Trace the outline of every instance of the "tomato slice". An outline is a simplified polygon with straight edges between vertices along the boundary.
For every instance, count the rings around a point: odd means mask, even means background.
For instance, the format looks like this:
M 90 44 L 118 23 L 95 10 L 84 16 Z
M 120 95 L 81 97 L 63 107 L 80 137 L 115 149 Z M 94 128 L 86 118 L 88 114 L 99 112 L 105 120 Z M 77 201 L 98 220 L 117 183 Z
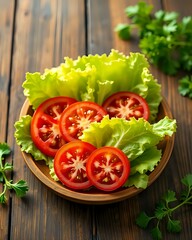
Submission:
M 51 98 L 43 102 L 36 110 L 32 118 L 31 125 L 31 136 L 34 143 L 40 151 L 49 156 L 54 157 L 57 151 L 65 142 L 60 132 L 59 125 L 60 118 L 62 113 L 68 106 L 76 101 L 75 99 L 61 96 L 62 97 L 57 97 Z
M 147 120 L 149 119 L 150 112 L 149 107 L 145 99 L 137 94 L 132 92 L 117 92 L 109 97 L 105 100 L 102 106 L 106 110 L 110 117 L 115 117 L 124 118 L 128 121 L 131 117 L 135 117 L 137 119 L 142 117 Z
M 101 190 L 106 191 L 113 191 L 117 189 L 123 185 L 127 179 L 130 173 L 130 163 L 127 157 L 120 149 L 113 147 L 109 147 L 105 146 L 97 149 L 89 156 L 86 167 L 87 171 L 87 174 L 89 179 L 95 187 Z
M 77 140 L 68 143 L 61 147 L 58 151 L 54 159 L 54 169 L 57 176 L 62 183 L 68 187 L 75 190 L 80 190 L 89 188 L 92 185 L 87 176 L 86 169 L 86 163 L 89 156 L 96 148 L 96 147 L 89 143 Z
M 62 113 L 60 121 L 60 129 L 64 139 L 69 142 L 77 139 L 81 136 L 84 129 L 88 128 L 91 122 L 98 122 L 102 120 L 103 116 L 107 114 L 107 112 L 99 105 L 93 102 L 83 101 L 81 102 L 77 102 L 71 105 Z

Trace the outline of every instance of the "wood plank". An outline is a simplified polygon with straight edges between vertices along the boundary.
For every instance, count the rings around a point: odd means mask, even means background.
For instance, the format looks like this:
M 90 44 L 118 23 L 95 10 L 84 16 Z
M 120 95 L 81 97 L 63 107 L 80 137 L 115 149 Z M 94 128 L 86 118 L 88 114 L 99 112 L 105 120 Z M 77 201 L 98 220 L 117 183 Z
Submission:
M 139 51 L 138 44 L 138 40 L 130 42 L 123 41 L 118 37 L 116 32 L 114 32 L 114 28 L 120 23 L 124 23 L 129 22 L 124 12 L 125 8 L 128 6 L 135 5 L 138 1 L 114 1 L 105 1 L 105 7 L 102 1 L 90 1 L 89 6 L 88 21 L 90 25 L 88 29 L 88 47 L 89 53 L 106 53 L 110 52 L 111 48 L 117 49 L 125 54 L 129 54 L 130 51 Z M 143 239 L 151 239 L 148 233 L 142 231 L 137 227 L 135 223 L 135 219 L 138 214 L 140 209 L 140 205 L 143 200 L 137 196 L 122 202 L 110 205 L 100 206 L 95 206 L 95 230 L 96 228 L 95 238 L 100 237 L 98 238 L 106 240 L 108 239 L 113 240 L 120 239 L 124 240 Z M 160 1 L 155 6 L 154 10 L 159 10 L 161 6 Z
M 3 103 L 4 105 L 3 111 L 0 112 L 0 142 L 2 142 L 6 140 L 6 127 L 7 121 L 6 116 L 7 118 L 8 98 L 9 91 L 10 77 L 10 70 L 11 58 L 12 36 L 13 23 L 14 11 L 14 5 L 12 1 L 0 0 L 0 17 L 1 15 L 0 24 L 0 103 Z
M 181 97 L 177 91 L 177 83 L 174 78 L 170 78 L 159 72 L 157 68 L 152 67 L 153 72 L 162 84 L 162 93 L 166 96 L 174 114 L 178 121 L 179 127 L 173 154 L 168 165 L 162 174 L 152 186 L 134 198 L 115 204 L 103 206 L 86 206 L 69 202 L 55 195 L 36 179 L 26 166 L 22 158 L 19 148 L 15 145 L 13 124 L 18 119 L 19 111 L 24 100 L 21 86 L 25 76 L 25 72 L 42 71 L 47 67 L 57 66 L 62 60 L 64 56 L 76 57 L 85 53 L 108 53 L 112 47 L 126 53 L 139 50 L 137 42 L 129 43 L 120 40 L 112 29 L 121 21 L 125 22 L 124 7 L 134 4 L 138 1 L 111 0 L 101 1 L 88 1 L 87 20 L 84 19 L 85 11 L 84 4 L 79 0 L 60 0 L 56 1 L 46 0 L 18 0 L 16 22 L 13 63 L 11 73 L 12 83 L 9 114 L 8 133 L 8 142 L 14 147 L 13 160 L 15 169 L 14 176 L 14 181 L 22 178 L 28 181 L 30 190 L 26 197 L 21 200 L 12 195 L 12 220 L 10 230 L 10 237 L 8 237 L 8 217 L 0 218 L 0 237 L 7 239 L 32 239 L 100 239 L 112 240 L 121 239 L 125 240 L 151 239 L 149 233 L 139 229 L 135 224 L 135 219 L 140 210 L 152 211 L 153 207 L 161 195 L 169 188 L 181 191 L 180 178 L 192 168 L 190 159 L 192 158 L 190 150 L 192 136 L 191 129 L 192 118 L 191 113 L 192 109 L 191 100 Z M 185 209 L 179 211 L 178 218 L 182 218 L 184 228 L 181 234 L 176 239 L 190 239 L 191 235 L 191 217 L 190 209 Z M 163 6 L 170 9 L 177 9 L 177 5 L 182 8 L 181 13 L 186 12 L 179 3 L 171 0 L 169 3 L 165 2 Z M 6 70 L 8 81 L 0 78 L 3 88 L 3 102 L 8 85 L 4 85 L 10 80 L 9 71 Z M 161 5 L 159 1 L 155 1 L 155 9 L 159 9 Z M 166 239 L 175 239 L 175 235 L 166 235 Z M 6 136 L 5 128 L 2 128 L 1 136 Z M 86 20 L 88 24 L 87 34 L 84 27 Z M 0 6 L 0 13 L 5 13 Z M 5 210 L 0 208 L 0 215 Z M 88 45 L 86 49 L 86 34 Z M 8 60 L 7 66 L 11 65 Z M 1 228 L 3 233 L 1 237 Z
M 187 0 L 182 1 L 176 0 L 178 1 L 172 0 L 168 1 L 164 0 L 162 0 L 163 6 L 164 9 L 168 11 L 177 11 L 181 17 L 187 16 L 191 16 L 192 12 L 191 11 L 192 7 L 192 3 L 191 1 L 187 1 Z
M 7 126 L 7 120 L 8 122 L 7 116 L 9 101 L 9 96 L 10 74 L 11 55 L 12 43 L 13 29 L 14 7 L 14 1 L 8 0 L 0 0 L 0 17 L 1 15 L 0 22 L 0 101 L 1 105 L 0 118 L 0 142 L 7 142 L 7 134 L 6 130 Z M 10 206 L 9 203 L 9 194 L 7 194 L 8 201 L 6 205 L 0 205 L 0 238 L 4 240 L 8 239 L 9 219 Z M 0 184 L 0 193 L 3 188 L 2 184 Z
M 191 100 L 181 97 L 177 90 L 178 85 L 176 80 L 179 76 L 173 77 L 169 77 L 158 70 L 159 69 L 151 65 L 151 70 L 154 75 L 162 85 L 162 93 L 168 101 L 174 116 L 177 120 L 179 126 L 177 131 L 175 144 L 173 153 L 168 164 L 163 172 L 157 180 L 147 189 L 137 196 L 120 203 L 104 206 L 95 206 L 95 227 L 96 231 L 95 235 L 102 239 L 109 239 L 113 240 L 120 239 L 126 240 L 151 239 L 149 232 L 142 230 L 135 225 L 135 220 L 140 211 L 146 210 L 150 214 L 161 197 L 169 188 L 179 193 L 182 188 L 180 180 L 185 174 L 192 170 L 191 160 L 192 132 L 192 107 Z M 128 55 L 130 51 L 140 51 L 138 47 L 138 38 L 133 41 L 127 42 L 120 40 L 114 31 L 114 27 L 119 23 L 129 22 L 124 15 L 124 11 L 125 7 L 136 4 L 139 1 L 113 1 L 107 0 L 104 6 L 102 1 L 89 1 L 89 10 L 88 15 L 89 19 L 88 38 L 88 47 L 89 53 L 108 53 L 112 47 L 117 49 Z M 191 14 L 191 8 L 186 6 L 191 6 L 187 0 L 183 1 L 176 0 L 168 1 L 164 0 L 162 5 L 161 1 L 145 1 L 150 4 L 154 4 L 154 12 L 164 7 L 169 10 L 176 10 L 182 14 Z M 185 208 L 178 212 L 177 217 L 183 221 L 183 229 L 180 235 L 166 234 L 166 239 L 188 239 L 192 237 L 191 226 L 191 222 L 192 214 Z M 165 224 L 163 227 L 165 231 Z
M 117 34 L 114 30 L 116 26 L 120 23 L 128 23 L 130 22 L 126 15 L 124 11 L 126 7 L 135 5 L 139 1 L 131 0 L 127 1 L 123 0 L 116 1 L 108 0 L 105 1 L 101 0 L 94 1 L 88 0 L 88 11 L 87 15 L 88 21 L 88 53 L 95 54 L 109 53 L 112 48 L 116 49 L 126 54 L 127 54 L 131 51 L 139 51 L 138 44 L 138 40 L 131 42 L 131 45 L 127 42 L 120 39 Z M 160 9 L 161 5 L 160 1 L 157 1 L 154 7 L 154 11 Z M 145 1 L 151 4 L 151 1 Z
M 167 81 L 168 83 L 166 88 L 175 90 L 168 92 L 169 98 L 169 103 L 172 109 L 173 114 L 176 119 L 178 123 L 178 127 L 175 144 L 173 155 L 174 162 L 177 166 L 176 170 L 170 181 L 172 181 L 176 191 L 180 192 L 181 190 L 180 183 L 180 179 L 184 177 L 187 173 L 192 173 L 192 165 L 191 161 L 192 157 L 192 153 L 191 149 L 192 143 L 192 127 L 191 129 L 192 123 L 192 102 L 189 98 L 181 97 L 177 90 L 178 86 L 178 81 L 183 75 L 181 72 L 174 77 L 168 77 Z M 179 12 L 180 18 L 187 16 L 192 16 L 192 11 L 191 13 L 192 6 L 192 2 L 187 0 L 179 1 L 180 0 L 174 1 L 173 0 L 167 1 L 163 0 L 163 6 L 166 11 L 174 11 Z M 192 225 L 191 218 L 192 220 L 192 215 L 188 207 L 179 209 L 178 213 L 177 213 L 182 222 L 183 230 L 180 235 L 180 239 L 187 239 L 192 238 Z
M 12 74 L 12 80 L 9 127 L 9 140 L 14 146 L 15 142 L 13 136 L 14 130 L 13 125 L 19 116 L 19 111 L 24 101 L 21 85 L 25 78 L 25 72 L 43 71 L 46 68 L 56 66 L 62 61 L 64 56 L 68 56 L 74 58 L 85 53 L 84 5 L 82 1 L 72 0 L 60 0 L 56 1 L 46 0 L 18 0 L 16 16 L 16 26 Z M 90 218 L 90 207 L 71 203 L 59 197 L 45 187 L 42 183 L 37 180 L 26 166 L 20 152 L 19 147 L 15 145 L 14 150 L 14 162 L 15 170 L 14 179 L 15 181 L 21 178 L 27 180 L 30 189 L 26 197 L 23 200 L 16 198 L 13 194 L 12 221 L 10 232 L 10 239 L 67 239 L 90 239 L 92 222 Z

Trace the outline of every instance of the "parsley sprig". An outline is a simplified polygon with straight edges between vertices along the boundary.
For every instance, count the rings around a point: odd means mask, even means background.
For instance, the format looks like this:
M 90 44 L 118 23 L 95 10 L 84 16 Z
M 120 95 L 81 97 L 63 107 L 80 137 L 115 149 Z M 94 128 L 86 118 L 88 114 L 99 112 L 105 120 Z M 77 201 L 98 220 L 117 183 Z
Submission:
M 186 76 L 179 80 L 179 85 L 178 89 L 180 94 L 183 96 L 187 96 L 192 99 L 192 75 L 190 76 Z
M 152 14 L 153 6 L 141 1 L 133 6 L 128 6 L 125 10 L 126 15 L 130 20 L 130 24 L 119 24 L 115 29 L 121 39 L 127 40 L 131 39 L 133 30 L 138 30 L 139 40 L 139 46 L 142 53 L 146 55 L 151 63 L 160 68 L 165 74 L 170 75 L 174 75 L 181 71 L 188 73 L 191 73 L 192 69 L 192 16 L 188 16 L 184 17 L 180 20 L 179 12 L 171 12 L 160 10 Z M 187 96 L 191 98 L 192 94 L 191 88 L 188 88 L 188 93 L 184 96 Z M 183 89 L 182 83 L 179 88 L 181 92 L 186 91 L 186 84 Z
M 147 215 L 144 211 L 140 213 L 136 220 L 136 224 L 140 227 L 144 229 L 148 227 L 150 222 L 153 222 L 153 226 L 150 232 L 153 238 L 159 240 L 163 239 L 163 237 L 161 229 L 160 230 L 162 220 L 166 220 L 166 225 L 168 233 L 169 232 L 175 233 L 179 233 L 182 229 L 181 221 L 176 219 L 174 219 L 173 213 L 179 208 L 185 205 L 192 205 L 192 174 L 187 174 L 181 181 L 185 186 L 185 190 L 182 191 L 180 199 L 176 198 L 176 194 L 174 191 L 168 190 L 164 195 L 161 200 L 157 205 L 154 211 L 154 215 L 152 216 Z
M 8 180 L 7 175 L 6 177 L 6 172 L 11 171 L 13 171 L 13 165 L 7 162 L 5 163 L 3 163 L 4 157 L 2 156 L 7 155 L 9 155 L 11 151 L 9 147 L 6 143 L 0 143 L 0 182 L 3 186 L 3 190 L 0 194 L 0 203 L 4 204 L 7 200 L 6 194 L 7 190 L 14 190 L 17 196 L 19 197 L 23 197 L 29 189 L 27 184 L 26 181 L 22 180 L 17 181 L 19 182 L 13 183 L 13 180 Z

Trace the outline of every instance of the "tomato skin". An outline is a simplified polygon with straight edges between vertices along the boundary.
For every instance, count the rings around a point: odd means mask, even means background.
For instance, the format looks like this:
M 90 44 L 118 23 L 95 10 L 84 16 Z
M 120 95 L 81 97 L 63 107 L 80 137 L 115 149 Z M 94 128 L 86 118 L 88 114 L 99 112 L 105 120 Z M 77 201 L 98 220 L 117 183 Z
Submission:
M 119 92 L 115 93 L 107 98 L 104 102 L 102 106 L 106 110 L 110 117 L 115 117 L 124 118 L 128 121 L 130 117 L 134 117 L 137 119 L 141 117 L 142 117 L 146 120 L 150 119 L 149 118 L 150 112 L 148 104 L 144 98 L 137 94 L 136 93 L 123 91 L 124 92 Z
M 127 179 L 130 173 L 130 162 L 125 154 L 119 149 L 118 148 L 105 146 L 97 149 L 89 156 L 86 167 L 87 171 L 87 175 L 89 179 L 95 187 L 101 190 L 106 191 L 113 191 L 117 189 L 123 185 Z
M 82 131 L 88 127 L 91 122 L 97 122 L 101 121 L 104 115 L 107 115 L 107 112 L 99 105 L 93 102 L 85 101 L 81 101 L 83 102 L 77 102 L 71 105 L 62 113 L 60 121 L 60 130 L 62 134 L 64 139 L 68 142 L 79 139 L 79 138 L 82 134 Z
M 86 166 L 87 160 L 89 156 L 96 148 L 96 147 L 89 143 L 80 141 L 81 140 L 77 140 L 65 144 L 58 150 L 54 159 L 54 169 L 57 176 L 62 183 L 69 188 L 73 189 L 74 190 L 81 190 L 86 189 L 92 186 L 92 184 L 89 180 L 87 176 L 86 170 Z
M 57 151 L 65 142 L 60 132 L 59 125 L 60 118 L 61 114 L 67 107 L 73 103 L 77 102 L 75 99 L 67 97 L 60 96 L 58 97 L 50 98 L 41 103 L 34 113 L 32 118 L 30 130 L 31 132 L 31 136 L 34 143 L 39 150 L 46 155 L 52 157 L 54 157 Z

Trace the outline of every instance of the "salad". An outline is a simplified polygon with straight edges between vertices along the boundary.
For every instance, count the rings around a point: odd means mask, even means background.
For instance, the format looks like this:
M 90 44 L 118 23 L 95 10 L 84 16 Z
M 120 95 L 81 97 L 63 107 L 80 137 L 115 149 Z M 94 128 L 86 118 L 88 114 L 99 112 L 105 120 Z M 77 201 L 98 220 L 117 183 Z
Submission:
M 162 152 L 157 145 L 167 136 L 172 136 L 176 130 L 176 120 L 165 117 L 157 121 L 158 109 L 162 99 L 160 85 L 150 72 L 148 62 L 144 55 L 139 53 L 131 53 L 128 57 L 116 50 L 112 49 L 109 55 L 91 55 L 79 57 L 74 60 L 70 58 L 66 57 L 63 62 L 57 67 L 45 70 L 43 74 L 38 72 L 26 74 L 26 78 L 23 84 L 24 94 L 29 101 L 34 111 L 34 116 L 29 115 L 23 116 L 15 123 L 15 136 L 17 144 L 21 146 L 21 150 L 32 155 L 35 161 L 43 160 L 50 170 L 50 174 L 55 181 L 59 180 L 67 186 L 69 181 L 63 178 L 63 169 L 66 168 L 66 162 L 60 160 L 67 154 L 74 165 L 73 152 L 79 147 L 86 150 L 83 154 L 90 152 L 87 164 L 87 168 L 83 174 L 89 174 L 86 188 L 91 187 L 93 185 L 102 190 L 107 190 L 94 181 L 93 166 L 100 164 L 94 160 L 96 157 L 100 159 L 103 153 L 109 151 L 115 156 L 113 160 L 119 158 L 115 168 L 121 173 L 122 166 L 126 166 L 127 171 L 122 171 L 122 175 L 121 186 L 126 187 L 134 186 L 137 188 L 147 188 L 149 174 L 158 164 L 161 159 Z M 122 111 L 120 117 L 113 114 L 114 100 L 123 94 L 129 94 L 142 103 L 142 110 L 137 111 L 128 119 L 124 118 Z M 76 115 L 78 105 L 86 110 L 87 104 L 92 107 L 91 112 L 99 111 L 100 115 L 99 120 L 92 120 L 88 124 L 84 122 L 85 127 L 80 132 L 75 133 L 74 123 L 70 125 L 68 119 L 74 119 L 74 111 Z M 58 125 L 63 137 L 62 139 L 54 141 L 56 150 L 50 149 L 44 149 L 40 141 L 46 136 L 45 123 L 43 122 L 47 117 L 56 130 Z M 59 110 L 51 107 L 51 111 L 48 106 L 56 104 L 59 100 Z M 40 123 L 42 139 L 39 140 L 37 136 Z M 45 110 L 50 113 L 51 117 L 44 114 Z M 78 189 L 75 184 L 72 189 Z

